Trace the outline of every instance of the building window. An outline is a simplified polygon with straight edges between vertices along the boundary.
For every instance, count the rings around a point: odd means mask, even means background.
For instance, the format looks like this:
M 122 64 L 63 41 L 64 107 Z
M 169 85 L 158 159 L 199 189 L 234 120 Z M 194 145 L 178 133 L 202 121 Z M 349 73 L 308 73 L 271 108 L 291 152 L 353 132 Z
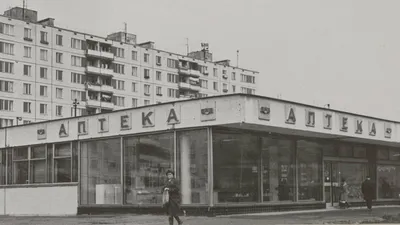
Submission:
M 200 82 L 200 87 L 206 89 L 208 89 L 208 81 L 206 80 L 201 79 L 199 80 Z
M 150 77 L 150 70 L 148 69 L 144 69 L 144 77 L 145 79 L 149 79 Z
M 32 50 L 31 47 L 24 46 L 24 57 L 29 58 L 31 58 L 32 54 L 31 55 Z
M 2 61 L 0 61 L 0 72 L 12 74 L 14 73 L 14 63 L 10 62 Z
M 63 61 L 63 54 L 58 52 L 56 54 L 56 62 L 58 63 L 62 63 Z
M 115 50 L 114 49 L 115 53 L 115 56 L 120 58 L 124 58 L 124 49 L 122 48 L 114 48 Z
M 12 81 L 8 81 L 0 80 L 0 92 L 7 92 L 12 93 L 13 91 L 13 83 Z
M 13 119 L 8 119 L 0 118 L 0 128 L 6 127 L 13 126 Z
M 213 82 L 213 89 L 216 91 L 218 91 L 218 82 Z
M 132 51 L 132 60 L 138 61 L 137 60 L 137 51 Z
M 228 91 L 228 85 L 225 83 L 223 83 L 223 91 L 226 92 Z
M 47 73 L 48 69 L 43 67 L 40 67 L 40 78 L 45 79 L 47 79 Z
M 23 94 L 27 95 L 31 95 L 31 84 L 25 83 L 23 85 Z
M 232 72 L 231 80 L 232 78 L 232 80 L 236 80 L 236 73 L 234 72 Z
M 23 120 L 23 124 L 30 124 L 32 122 L 29 120 Z
M 40 49 L 40 59 L 43 61 L 48 61 L 48 51 L 43 49 Z
M 58 35 L 57 33 L 56 38 L 56 45 L 62 46 L 63 44 L 63 36 L 62 35 Z
M 213 68 L 213 76 L 216 77 L 218 76 L 218 69 L 217 68 Z
M 117 106 L 123 107 L 125 106 L 124 102 L 125 104 L 125 97 L 117 96 L 113 96 L 113 104 Z
M 132 83 L 132 92 L 137 92 L 137 83 L 133 82 Z
M 79 101 L 85 101 L 86 99 L 86 92 L 84 91 L 71 90 L 71 100 L 73 100 L 77 99 Z
M 132 107 L 134 108 L 138 107 L 138 99 L 134 98 L 132 98 Z
M 177 60 L 171 59 L 168 58 L 167 61 L 167 67 L 172 68 L 177 68 Z
M 178 90 L 169 88 L 168 89 L 167 91 L 168 97 L 173 98 L 177 98 L 179 97 L 179 93 Z
M 24 71 L 25 72 L 23 72 L 25 76 L 31 76 L 31 65 L 24 65 L 24 69 L 23 67 Z
M 61 70 L 56 70 L 56 80 L 58 81 L 62 81 L 63 79 L 63 71 Z
M 48 37 L 47 39 L 48 33 L 47 32 L 41 31 L 40 33 L 41 37 L 40 42 L 43 44 L 48 44 Z
M 86 81 L 86 75 L 82 74 L 74 73 L 72 71 L 71 76 L 71 83 L 73 83 L 84 84 Z
M 81 179 L 79 183 L 80 197 L 80 202 L 82 205 L 105 204 L 122 204 L 116 197 L 109 198 L 106 189 L 96 188 L 97 187 L 111 187 L 114 193 L 118 186 L 121 182 L 121 151 L 116 151 L 116 149 L 120 149 L 121 143 L 120 138 L 116 138 L 112 139 L 110 138 L 105 140 L 89 141 L 85 141 L 81 143 L 80 160 L 80 175 Z M 93 197 L 95 196 L 100 196 L 97 198 Z M 129 160 L 133 159 L 130 156 Z M 122 190 L 123 188 L 118 189 Z
M 255 77 L 253 76 L 241 74 L 241 82 L 250 83 L 254 84 L 255 82 Z
M 243 87 L 241 89 L 242 93 L 249 94 L 255 94 L 255 89 Z
M 232 85 L 232 92 L 235 93 L 236 93 L 236 86 L 234 85 Z
M 138 76 L 138 68 L 136 67 L 132 67 L 132 76 Z
M 156 80 L 161 81 L 162 80 L 161 75 L 162 74 L 161 71 L 156 71 Z
M 9 55 L 14 55 L 14 44 L 9 43 L 5 42 L 0 42 L 0 53 L 6 54 Z
M 149 63 L 149 54 L 148 53 L 144 53 L 144 61 L 145 63 Z
M 71 48 L 82 50 L 86 49 L 85 48 L 85 43 L 86 43 L 85 41 L 73 38 L 71 38 Z
M 45 115 L 47 115 L 47 104 L 40 104 L 40 114 Z
M 150 100 L 144 100 L 144 104 L 145 106 L 150 105 Z
M 72 66 L 83 67 L 86 65 L 86 59 L 82 57 L 75 56 L 71 56 L 71 64 Z
M 178 75 L 174 74 L 172 74 L 168 73 L 167 76 L 167 82 L 172 83 L 178 83 L 179 77 Z
M 161 60 L 162 62 L 161 58 L 162 60 L 161 56 L 156 56 L 156 63 L 159 67 L 160 66 L 162 65 Z
M 31 102 L 23 102 L 23 112 L 26 113 L 31 113 Z
M 14 25 L 4 23 L 0 23 L 0 33 L 7 35 L 14 35 Z
M 117 80 L 112 80 L 112 85 L 114 89 L 121 90 L 125 90 L 124 83 L 125 85 L 125 81 Z
M 32 38 L 32 30 L 29 28 L 24 28 L 24 39 L 26 40 L 30 40 L 31 42 Z
M 147 84 L 144 84 L 144 94 L 148 96 L 150 95 L 150 90 L 151 86 Z
M 61 99 L 63 98 L 63 89 L 61 88 L 56 88 L 56 98 Z
M 63 107 L 59 105 L 57 105 L 56 108 L 56 116 L 62 116 Z
M 120 74 L 124 74 L 124 65 L 120 64 L 114 64 L 114 72 Z
M 54 144 L 54 182 L 57 183 L 64 183 L 77 181 L 77 169 L 76 169 L 78 160 L 77 151 L 77 147 L 75 143 L 64 143 L 60 144 Z
M 158 86 L 156 88 L 156 93 L 158 96 L 162 96 L 162 87 Z
M 40 96 L 47 97 L 47 86 L 40 85 Z

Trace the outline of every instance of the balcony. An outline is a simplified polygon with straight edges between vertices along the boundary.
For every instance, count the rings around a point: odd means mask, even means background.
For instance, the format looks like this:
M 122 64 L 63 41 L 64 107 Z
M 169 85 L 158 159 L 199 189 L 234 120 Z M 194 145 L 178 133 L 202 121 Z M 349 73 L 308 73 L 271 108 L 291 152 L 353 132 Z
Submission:
M 111 102 L 100 101 L 96 99 L 88 99 L 86 102 L 86 107 L 94 108 L 111 109 L 111 110 L 114 109 L 114 104 Z
M 114 71 L 112 69 L 102 68 L 93 66 L 89 66 L 89 64 L 86 68 L 86 73 L 98 74 L 100 75 L 111 76 L 111 78 L 114 74 Z
M 88 49 L 86 52 L 86 55 L 89 56 L 94 57 L 107 59 L 114 60 L 114 54 L 110 52 L 100 51 Z
M 184 82 L 179 82 L 179 88 L 182 89 L 194 91 L 200 91 L 200 86 L 198 85 L 196 85 Z
M 179 74 L 189 76 L 196 77 L 200 77 L 201 74 L 200 71 L 192 69 L 189 69 L 185 67 L 179 67 Z
M 84 85 L 86 85 L 86 89 L 91 91 L 100 92 L 112 93 L 114 92 L 114 88 L 111 86 L 107 85 L 103 85 L 95 83 L 88 82 Z

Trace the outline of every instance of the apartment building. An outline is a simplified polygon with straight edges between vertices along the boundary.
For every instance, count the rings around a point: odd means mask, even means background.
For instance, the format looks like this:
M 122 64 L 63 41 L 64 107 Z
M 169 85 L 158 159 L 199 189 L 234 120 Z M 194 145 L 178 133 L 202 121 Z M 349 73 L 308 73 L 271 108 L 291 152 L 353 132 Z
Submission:
M 115 110 L 183 99 L 194 98 L 232 93 L 256 93 L 256 78 L 259 73 L 255 71 L 230 66 L 229 60 L 217 61 L 212 61 L 212 53 L 205 47 L 199 51 L 191 52 L 187 56 L 156 49 L 154 42 L 137 43 L 136 35 L 123 32 L 117 32 L 104 37 L 56 27 L 52 18 L 37 20 L 37 11 L 15 7 L 5 12 L 0 18 L 0 128 L 14 125 L 75 116 L 74 103 L 77 104 L 76 111 L 76 116 L 106 112 Z

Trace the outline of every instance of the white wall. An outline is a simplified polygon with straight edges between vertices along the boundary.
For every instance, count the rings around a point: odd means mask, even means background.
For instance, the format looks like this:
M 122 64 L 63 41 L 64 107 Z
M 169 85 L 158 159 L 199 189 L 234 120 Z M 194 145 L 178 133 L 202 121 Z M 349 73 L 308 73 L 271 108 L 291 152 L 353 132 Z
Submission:
M 77 213 L 78 201 L 77 186 L 59 186 L 55 187 L 38 187 L 16 188 L 12 188 L 0 189 L 0 215 L 76 215 Z

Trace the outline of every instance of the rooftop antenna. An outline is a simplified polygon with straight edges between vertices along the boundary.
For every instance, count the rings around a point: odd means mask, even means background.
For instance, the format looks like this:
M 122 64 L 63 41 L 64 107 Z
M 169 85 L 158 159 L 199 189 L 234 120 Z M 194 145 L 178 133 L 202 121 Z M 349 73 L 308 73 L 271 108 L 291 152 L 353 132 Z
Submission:
M 186 38 L 187 44 L 186 42 L 187 51 L 187 55 L 189 55 L 189 40 L 190 39 Z
M 237 68 L 239 68 L 239 50 L 237 50 Z

